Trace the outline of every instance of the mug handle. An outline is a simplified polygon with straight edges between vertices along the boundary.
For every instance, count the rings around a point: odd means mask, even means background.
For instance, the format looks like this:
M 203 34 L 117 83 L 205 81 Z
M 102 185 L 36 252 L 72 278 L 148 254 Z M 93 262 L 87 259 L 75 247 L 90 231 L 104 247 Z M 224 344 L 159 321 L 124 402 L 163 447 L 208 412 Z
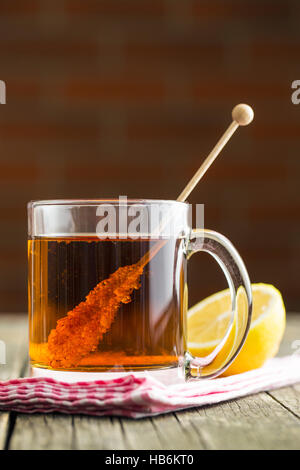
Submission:
M 240 351 L 245 341 L 250 326 L 252 311 L 252 292 L 249 277 L 244 264 L 239 254 L 230 241 L 222 235 L 213 231 L 202 229 L 197 229 L 191 231 L 191 237 L 188 242 L 187 251 L 187 256 L 188 260 L 194 253 L 201 251 L 207 252 L 214 257 L 222 269 L 229 285 L 231 297 L 231 318 L 226 332 L 223 338 L 217 346 L 206 357 L 194 357 L 189 352 L 185 352 L 184 365 L 185 379 L 189 381 L 194 379 L 205 378 L 213 378 L 223 373 L 236 357 Z

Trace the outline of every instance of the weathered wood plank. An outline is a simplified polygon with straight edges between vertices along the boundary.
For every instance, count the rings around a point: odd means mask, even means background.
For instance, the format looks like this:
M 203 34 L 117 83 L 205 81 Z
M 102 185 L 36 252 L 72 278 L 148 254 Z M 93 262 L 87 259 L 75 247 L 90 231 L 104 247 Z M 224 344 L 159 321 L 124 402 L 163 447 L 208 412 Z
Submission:
M 13 433 L 10 440 L 9 449 L 13 450 L 38 449 L 53 449 L 108 450 L 137 449 L 151 448 L 149 449 L 158 449 L 162 448 L 156 432 L 150 419 L 138 421 L 106 417 L 101 418 L 80 416 L 65 416 L 54 414 L 49 415 L 18 415 L 16 421 Z
M 162 449 L 162 443 L 159 435 L 151 419 L 133 420 L 124 418 L 120 419 L 115 417 L 109 418 L 97 418 L 75 417 L 74 421 L 75 427 L 75 449 L 94 449 L 117 450 L 127 449 L 131 450 L 146 449 Z
M 72 423 L 73 419 L 72 416 L 66 416 L 57 414 L 43 415 L 38 414 L 34 415 L 22 415 L 17 415 L 17 416 L 12 435 L 10 439 L 8 449 L 11 450 L 26 450 L 30 449 L 35 450 L 54 450 L 73 449 L 73 443 L 74 429 Z
M 6 443 L 8 437 L 10 418 L 10 413 L 6 412 L 0 412 L 0 448 L 1 450 L 5 449 Z
M 106 417 L 98 418 L 94 417 L 74 416 L 74 448 L 80 450 L 106 450 L 115 449 L 119 450 L 126 449 L 127 447 L 122 427 L 119 421 L 115 418 Z
M 163 448 L 161 440 L 159 435 L 151 419 L 146 418 L 141 420 L 121 419 L 119 420 L 123 430 L 123 434 L 125 443 L 127 449 L 134 449 L 138 450 L 145 449 L 154 450 Z
M 180 413 L 176 413 L 179 420 L 187 427 L 194 427 L 200 435 L 206 449 L 238 449 L 242 450 L 251 449 L 300 449 L 300 421 L 288 411 L 266 394 L 262 393 L 257 395 L 218 405 Z
M 202 436 L 195 429 L 193 425 L 186 426 L 178 417 L 176 413 L 171 414 L 173 415 L 164 415 L 153 418 L 153 422 L 158 434 L 160 440 L 162 444 L 163 449 L 174 450 L 181 448 L 186 450 L 195 449 L 205 449 L 206 447 L 205 443 L 202 439 Z
M 4 342 L 6 353 L 6 364 L 0 364 L 0 380 L 6 380 L 19 377 L 24 369 L 27 358 L 27 341 L 28 337 L 27 328 L 27 321 L 24 315 L 17 315 L 13 314 L 7 315 L 0 315 L 0 340 Z M 10 413 L 6 412 L 0 412 L 0 450 L 5 447 L 9 430 L 10 422 Z
M 279 403 L 293 414 L 300 419 L 300 384 L 269 392 L 267 394 Z

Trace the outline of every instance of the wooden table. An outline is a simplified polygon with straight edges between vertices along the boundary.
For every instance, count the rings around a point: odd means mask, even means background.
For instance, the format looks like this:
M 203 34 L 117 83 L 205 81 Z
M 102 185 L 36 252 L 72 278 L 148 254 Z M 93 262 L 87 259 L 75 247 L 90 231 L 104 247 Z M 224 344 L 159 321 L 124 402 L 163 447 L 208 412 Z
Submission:
M 214 406 L 210 406 L 136 421 L 128 419 L 112 417 L 95 418 L 76 415 L 70 416 L 57 414 L 43 415 L 26 415 L 4 412 L 0 414 L 0 449 L 105 449 L 109 450 L 132 449 L 254 449 L 300 449 L 300 384 L 268 393 L 263 393 Z M 0 380 L 5 380 L 26 375 L 28 370 L 27 357 L 27 318 L 23 315 L 0 315 L 0 339 L 6 342 L 7 352 L 6 365 L 0 365 Z M 300 352 L 300 314 L 289 314 L 286 334 L 280 350 L 280 355 L 296 353 L 294 340 L 299 340 L 299 354 Z

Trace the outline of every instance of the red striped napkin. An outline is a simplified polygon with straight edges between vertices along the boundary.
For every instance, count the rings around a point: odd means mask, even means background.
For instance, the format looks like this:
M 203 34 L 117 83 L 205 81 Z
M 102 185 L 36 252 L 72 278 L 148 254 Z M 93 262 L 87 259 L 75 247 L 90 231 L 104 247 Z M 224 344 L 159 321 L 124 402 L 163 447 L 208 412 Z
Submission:
M 114 415 L 140 418 L 192 407 L 214 404 L 263 391 L 267 391 L 300 382 L 300 356 L 295 355 L 270 360 L 263 368 L 233 376 L 222 378 L 167 385 L 147 375 L 141 377 L 133 374 L 110 380 L 93 381 L 70 383 L 62 382 L 47 378 L 24 378 L 0 382 L 0 410 L 10 410 L 25 413 L 44 413 L 57 412 L 69 414 L 81 414 L 98 416 L 105 415 Z

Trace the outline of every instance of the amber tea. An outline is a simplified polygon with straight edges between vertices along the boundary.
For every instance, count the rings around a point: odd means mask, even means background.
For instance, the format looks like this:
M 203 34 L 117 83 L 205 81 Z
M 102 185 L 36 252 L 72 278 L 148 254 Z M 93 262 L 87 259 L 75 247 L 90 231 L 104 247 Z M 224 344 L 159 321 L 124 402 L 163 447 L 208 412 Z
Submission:
M 126 240 L 102 240 L 94 236 L 83 237 L 41 238 L 29 239 L 29 280 L 30 310 L 32 314 L 30 318 L 30 355 L 32 367 L 51 368 L 54 364 L 56 369 L 85 371 L 134 370 L 149 368 L 174 367 L 183 355 L 185 348 L 184 321 L 185 313 L 184 288 L 185 284 L 184 253 L 184 239 L 171 239 L 164 241 L 164 245 L 142 271 L 136 287 L 126 303 L 121 303 L 106 331 L 97 338 L 92 350 L 86 349 L 82 355 L 73 359 L 71 355 L 66 361 L 62 355 L 59 362 L 55 362 L 55 350 L 48 350 L 52 331 L 65 328 L 58 321 L 73 313 L 78 306 L 86 304 L 90 294 L 100 282 L 107 279 L 120 268 L 134 265 L 157 244 L 157 240 L 150 239 Z M 82 321 L 82 317 L 71 328 L 78 330 L 77 343 L 72 344 L 75 353 L 94 335 L 97 323 L 92 326 L 93 331 L 89 332 Z M 89 308 L 78 311 L 78 317 L 84 316 L 88 319 L 92 314 Z M 65 336 L 64 341 L 68 341 L 70 336 Z

